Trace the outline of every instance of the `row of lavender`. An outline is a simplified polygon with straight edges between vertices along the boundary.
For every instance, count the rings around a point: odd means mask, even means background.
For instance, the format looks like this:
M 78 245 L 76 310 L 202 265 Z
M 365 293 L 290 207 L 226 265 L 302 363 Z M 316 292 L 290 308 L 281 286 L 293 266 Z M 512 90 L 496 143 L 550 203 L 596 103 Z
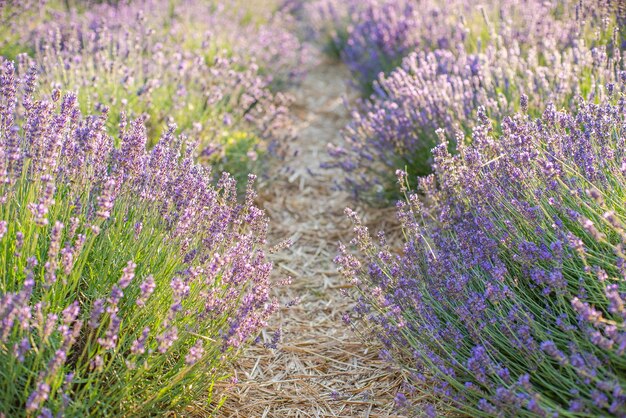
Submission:
M 498 129 L 501 118 L 518 110 L 521 96 L 527 96 L 530 115 L 538 116 L 548 102 L 569 109 L 576 107 L 578 97 L 597 102 L 606 96 L 605 85 L 617 79 L 625 35 L 619 32 L 616 7 L 602 1 L 523 2 L 494 0 L 479 5 L 463 0 L 448 1 L 378 0 L 338 2 L 320 0 L 315 6 L 320 37 L 335 48 L 352 72 L 365 97 L 353 109 L 351 123 L 343 130 L 344 145 L 329 147 L 334 164 L 346 172 L 343 184 L 359 197 L 374 201 L 398 197 L 393 174 L 397 168 L 407 169 L 411 175 L 425 175 L 431 172 L 432 156 L 430 151 L 438 142 L 437 128 L 445 128 L 453 152 L 459 130 L 467 137 L 475 126 L 477 108 L 482 105 Z
M 347 64 L 366 97 L 354 108 L 352 120 L 344 132 L 345 146 L 332 146 L 329 150 L 345 173 L 345 185 L 359 197 L 379 202 L 401 196 L 397 214 L 404 230 L 404 246 L 400 255 L 385 242 L 384 233 L 374 240 L 355 212 L 347 211 L 355 224 L 354 253 L 343 245 L 337 263 L 354 288 L 357 305 L 351 323 L 368 334 L 375 333 L 386 348 L 380 354 L 407 374 L 406 392 L 398 394 L 397 403 L 415 415 L 462 414 L 473 416 L 626 416 L 626 212 L 624 207 L 626 176 L 626 74 L 622 58 L 625 49 L 623 4 L 608 2 L 488 1 L 479 8 L 469 1 L 371 1 L 361 2 L 316 2 L 317 30 Z
M 0 416 L 152 416 L 167 413 L 207 416 L 220 406 L 220 398 L 213 399 L 215 385 L 230 380 L 233 360 L 253 340 L 278 306 L 270 296 L 271 263 L 266 259 L 267 217 L 254 205 L 253 174 L 243 197 L 234 177 L 245 179 L 265 153 L 280 153 L 271 149 L 279 131 L 285 131 L 287 98 L 277 88 L 297 78 L 303 51 L 297 39 L 277 24 L 285 25 L 287 16 L 265 5 L 260 11 L 241 5 L 189 0 L 94 3 L 49 1 L 0 2 L 0 238 Z
M 539 119 L 522 112 L 503 119 L 502 134 L 496 134 L 486 117 L 474 131 L 472 145 L 462 147 L 456 156 L 449 154 L 445 143 L 435 149 L 435 174 L 423 179 L 415 192 L 407 192 L 407 200 L 397 208 L 406 239 L 401 256 L 386 245 L 382 235 L 374 241 L 354 213 L 357 257 L 344 248 L 337 261 L 357 291 L 356 317 L 362 318 L 386 346 L 381 355 L 404 369 L 411 383 L 397 400 L 406 407 L 411 398 L 433 402 L 414 405 L 417 411 L 433 415 L 440 411 L 482 416 L 626 416 L 626 277 L 624 189 L 626 160 L 623 149 L 626 138 L 626 79 L 617 87 L 614 99 L 598 105 L 583 102 L 574 114 L 549 106 Z M 406 173 L 399 171 L 400 181 L 406 185 Z
M 110 133 L 117 133 L 120 115 L 124 112 L 128 118 L 142 117 L 148 130 L 149 145 L 154 145 L 169 122 L 175 121 L 180 132 L 196 139 L 199 143 L 197 157 L 220 171 L 227 170 L 243 181 L 247 172 L 258 171 L 264 155 L 284 155 L 288 120 L 287 109 L 290 99 L 277 88 L 299 77 L 305 55 L 299 40 L 289 30 L 292 18 L 270 3 L 256 8 L 245 3 L 190 0 L 146 0 L 100 4 L 68 1 L 39 0 L 28 2 L 10 2 L 4 7 L 0 55 L 17 62 L 18 74 L 22 76 L 34 65 L 40 76 L 42 92 L 49 94 L 53 88 L 76 91 L 82 111 L 88 113 L 101 107 L 109 107 L 111 116 L 106 127 Z

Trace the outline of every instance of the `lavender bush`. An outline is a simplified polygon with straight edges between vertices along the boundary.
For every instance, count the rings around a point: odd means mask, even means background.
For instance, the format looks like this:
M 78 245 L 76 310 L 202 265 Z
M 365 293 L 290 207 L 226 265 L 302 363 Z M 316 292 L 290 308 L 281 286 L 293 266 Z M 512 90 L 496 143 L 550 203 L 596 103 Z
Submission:
M 0 246 L 2 277 L 0 281 L 0 411 L 7 416 L 144 416 L 167 413 L 208 414 L 220 405 L 210 397 L 215 383 L 229 377 L 229 364 L 264 324 L 277 305 L 269 297 L 269 275 L 271 267 L 263 252 L 267 222 L 264 213 L 253 205 L 254 194 L 251 183 L 244 203 L 237 202 L 234 180 L 227 173 L 212 187 L 210 170 L 193 162 L 193 145 L 184 137 L 174 136 L 175 126 L 170 126 L 150 152 L 145 149 L 148 139 L 141 119 L 121 123 L 118 140 L 106 133 L 107 109 L 101 106 L 99 114 L 82 116 L 75 93 L 61 94 L 55 89 L 49 99 L 37 89 L 34 69 L 18 82 L 12 63 L 3 62 L 0 77 Z
M 273 93 L 273 88 L 296 77 L 302 49 L 297 39 L 286 30 L 278 28 L 274 15 L 266 16 L 263 21 L 246 23 L 246 17 L 235 10 L 199 1 L 167 1 L 147 0 L 130 3 L 91 5 L 85 10 L 71 8 L 67 11 L 48 8 L 49 18 L 23 36 L 30 40 L 35 52 L 32 57 L 20 56 L 21 70 L 37 64 L 44 87 L 76 90 L 84 113 L 103 105 L 111 108 L 108 130 L 114 134 L 120 121 L 115 118 L 123 111 L 131 118 L 143 116 L 148 129 L 149 145 L 155 144 L 172 119 L 177 123 L 179 131 L 199 139 L 198 158 L 214 166 L 217 172 L 224 170 L 231 172 L 239 180 L 244 180 L 248 172 L 257 171 L 264 154 L 284 152 L 288 120 L 287 107 L 290 101 L 283 93 Z M 287 48 L 288 53 L 279 53 L 278 45 Z
M 356 77 L 360 86 L 367 90 L 372 81 L 382 72 L 387 72 L 396 67 L 404 56 L 417 46 L 419 31 L 418 32 L 419 16 L 416 5 L 409 1 L 370 1 L 354 7 L 353 13 L 354 22 L 349 28 L 344 44 L 337 47 L 340 51 L 341 58 Z
M 451 41 L 450 37 L 458 37 L 463 35 L 453 30 L 442 18 L 441 8 L 430 3 L 422 4 L 413 0 L 392 1 L 388 0 L 376 0 L 337 2 L 328 0 L 320 0 L 309 6 L 309 13 L 318 38 L 327 45 L 327 49 L 346 64 L 354 76 L 356 83 L 366 95 L 372 91 L 372 82 L 382 73 L 386 73 L 398 66 L 403 58 L 417 48 L 431 48 L 443 42 Z
M 43 11 L 47 2 L 44 0 L 26 0 L 17 2 L 15 1 L 2 0 L 0 3 L 0 55 L 13 60 L 20 53 L 27 51 L 32 53 L 33 51 L 26 40 L 24 34 L 30 29 L 30 25 L 25 22 L 41 22 L 43 19 Z
M 518 104 L 522 95 L 528 99 L 527 107 L 532 115 L 536 115 L 547 99 L 560 107 L 572 108 L 575 104 L 574 98 L 580 95 L 589 100 L 603 100 L 605 83 L 615 81 L 617 71 L 622 68 L 620 39 L 614 19 L 607 22 L 604 32 L 588 39 L 583 35 L 584 22 L 580 23 L 580 34 L 573 37 L 571 28 L 532 40 L 529 35 L 519 40 L 515 25 L 500 24 L 501 35 L 489 34 L 492 43 L 469 54 L 470 46 L 414 52 L 404 59 L 401 66 L 387 75 L 381 75 L 374 85 L 374 92 L 369 99 L 360 101 L 352 112 L 352 118 L 344 131 L 345 146 L 332 146 L 328 149 L 336 161 L 330 166 L 338 166 L 346 172 L 346 186 L 361 197 L 376 200 L 396 197 L 393 172 L 397 169 L 406 169 L 412 178 L 430 173 L 432 160 L 430 150 L 438 143 L 436 129 L 444 128 L 450 137 L 459 130 L 468 135 L 475 126 L 476 109 L 481 106 L 485 107 L 486 116 L 494 120 L 498 129 L 500 120 L 518 109 Z M 451 150 L 457 145 L 452 141 Z M 534 33 L 542 33 L 539 27 Z M 613 33 L 607 40 L 607 33 Z
M 482 46 L 494 42 L 496 36 L 504 38 L 506 43 L 516 42 L 523 46 L 535 46 L 543 43 L 545 38 L 556 41 L 556 49 L 572 45 L 581 35 L 588 40 L 597 35 L 610 38 L 611 34 L 606 28 L 617 18 L 622 20 L 624 12 L 615 1 L 572 1 L 547 2 L 539 0 L 529 0 L 522 2 L 511 0 L 489 0 L 481 3 L 465 0 L 406 0 L 398 1 L 378 0 L 356 1 L 317 0 L 304 6 L 315 35 L 332 55 L 343 60 L 353 73 L 354 77 L 366 96 L 372 92 L 372 83 L 379 78 L 380 73 L 387 73 L 399 65 L 402 59 L 410 53 L 437 49 L 456 50 L 460 47 L 470 53 L 478 52 Z
M 407 173 L 400 172 L 400 184 L 408 199 L 397 207 L 406 239 L 402 255 L 394 255 L 381 238 L 377 244 L 352 211 L 359 255 L 351 255 L 344 246 L 337 262 L 358 291 L 357 317 L 365 319 L 387 348 L 380 354 L 407 371 L 413 384 L 402 397 L 433 392 L 440 400 L 438 411 L 476 416 L 626 416 L 625 309 L 626 287 L 624 185 L 626 181 L 626 73 L 621 73 L 621 83 L 606 85 L 607 98 L 598 104 L 580 99 L 577 111 L 560 111 L 551 103 L 537 119 L 527 114 L 527 98 L 522 96 L 520 113 L 502 120 L 499 134 L 482 108 L 469 145 L 460 144 L 457 155 L 450 155 L 443 131 L 441 143 L 434 149 L 434 174 L 420 180 L 417 193 L 407 191 Z M 421 405 L 420 413 L 434 414 L 436 409 Z

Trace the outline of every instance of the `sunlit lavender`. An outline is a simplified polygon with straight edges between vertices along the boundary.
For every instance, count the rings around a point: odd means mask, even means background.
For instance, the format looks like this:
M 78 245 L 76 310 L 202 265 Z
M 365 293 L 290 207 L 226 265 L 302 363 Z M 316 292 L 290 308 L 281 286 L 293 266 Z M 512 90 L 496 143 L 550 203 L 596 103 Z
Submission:
M 244 202 L 238 202 L 235 181 L 226 172 L 214 187 L 210 170 L 194 162 L 194 146 L 188 139 L 174 135 L 175 125 L 171 125 L 152 149 L 146 152 L 147 132 L 141 118 L 120 125 L 121 135 L 116 140 L 106 131 L 107 109 L 92 115 L 82 115 L 76 95 L 55 90 L 50 97 L 40 94 L 35 70 L 18 80 L 13 64 L 4 61 L 1 74 L 0 127 L 2 186 L 2 261 L 0 351 L 3 367 L 1 405 L 8 417 L 37 414 L 88 415 L 150 414 L 165 407 L 180 411 L 190 403 L 209 400 L 212 383 L 229 377 L 227 365 L 243 346 L 251 342 L 277 306 L 269 295 L 271 265 L 263 252 L 267 222 L 263 212 L 254 206 L 253 175 Z
M 411 390 L 420 393 L 431 390 L 444 401 L 439 407 L 473 416 L 578 416 L 624 416 L 626 405 L 623 356 L 626 346 L 624 330 L 624 216 L 621 199 L 626 160 L 622 150 L 626 135 L 626 73 L 622 72 L 620 84 L 607 84 L 608 97 L 598 104 L 581 100 L 574 112 L 560 111 L 550 103 L 538 119 L 525 112 L 503 118 L 499 135 L 480 107 L 471 145 L 462 146 L 454 157 L 443 142 L 434 149 L 433 175 L 420 179 L 415 192 L 407 191 L 409 180 L 405 172 L 398 171 L 399 181 L 407 200 L 398 204 L 398 215 L 407 239 L 401 256 L 394 255 L 384 242 L 373 241 L 354 212 L 347 213 L 356 224 L 354 244 L 360 249 L 357 258 L 344 247 L 337 260 L 345 276 L 358 288 L 355 315 L 368 321 L 387 348 L 384 358 L 397 362 L 410 373 Z
M 258 0 L 52 0 L 0 1 L 0 418 L 99 416 L 329 416 L 626 417 L 626 63 L 626 5 L 614 0 Z
M 304 51 L 298 39 L 282 26 L 289 27 L 288 18 L 278 11 L 257 17 L 259 22 L 239 24 L 248 17 L 232 9 L 193 1 L 186 1 L 163 8 L 161 2 L 147 0 L 113 5 L 107 4 L 95 5 L 83 13 L 49 7 L 46 14 L 38 19 L 24 12 L 38 23 L 24 34 L 22 43 L 14 46 L 20 74 L 32 66 L 37 66 L 43 88 L 58 88 L 77 91 L 82 112 L 91 111 L 94 107 L 105 106 L 112 110 L 107 129 L 116 134 L 119 114 L 124 111 L 130 118 L 143 117 L 148 130 L 149 146 L 154 145 L 170 121 L 177 123 L 178 131 L 194 137 L 199 143 L 198 156 L 218 170 L 229 170 L 240 182 L 245 180 L 245 173 L 257 169 L 266 156 L 281 156 L 287 152 L 289 135 L 286 126 L 289 122 L 287 107 L 290 100 L 284 93 L 274 91 L 275 86 L 295 81 L 301 76 Z M 279 53 L 276 45 L 286 48 L 287 53 Z
M 456 146 L 458 130 L 465 136 L 472 133 L 478 107 L 483 106 L 486 114 L 497 126 L 502 118 L 519 109 L 518 104 L 522 95 L 528 99 L 526 105 L 532 114 L 537 114 L 545 102 L 551 102 L 559 107 L 574 108 L 578 96 L 593 101 L 602 100 L 605 95 L 605 84 L 616 81 L 618 72 L 622 67 L 620 37 L 614 19 L 607 23 L 603 35 L 586 36 L 585 22 L 581 17 L 577 33 L 567 25 L 562 32 L 550 33 L 536 39 L 529 35 L 519 37 L 514 26 L 502 18 L 496 33 L 495 25 L 488 27 L 492 32 L 483 45 L 479 37 L 477 47 L 464 47 L 452 41 L 445 48 L 421 49 L 409 54 L 396 69 L 387 75 L 380 75 L 373 85 L 373 94 L 355 105 L 352 120 L 343 131 L 344 145 L 330 145 L 329 150 L 335 161 L 328 166 L 342 168 L 346 173 L 343 186 L 362 198 L 377 200 L 396 197 L 394 172 L 398 169 L 407 170 L 412 180 L 417 175 L 427 175 L 431 170 L 432 158 L 431 149 L 439 143 L 438 127 L 445 129 L 445 135 L 451 139 L 451 151 Z M 476 36 L 467 25 L 464 36 L 468 39 Z M 532 28 L 535 23 L 528 16 L 527 27 Z M 554 24 L 555 29 L 564 25 Z

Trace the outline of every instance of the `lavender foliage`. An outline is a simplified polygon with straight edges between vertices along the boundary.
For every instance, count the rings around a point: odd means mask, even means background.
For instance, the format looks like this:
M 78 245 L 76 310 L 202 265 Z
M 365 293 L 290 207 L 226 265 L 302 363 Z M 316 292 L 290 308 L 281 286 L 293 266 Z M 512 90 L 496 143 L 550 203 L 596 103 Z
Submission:
M 408 191 L 406 172 L 398 173 L 406 201 L 398 204 L 398 213 L 406 238 L 402 255 L 395 255 L 385 243 L 373 240 L 354 212 L 347 212 L 355 223 L 357 256 L 342 246 L 337 262 L 358 291 L 355 316 L 363 319 L 384 344 L 386 356 L 407 371 L 416 390 L 440 398 L 439 410 L 478 416 L 626 416 L 626 388 L 624 355 L 626 348 L 624 300 L 626 296 L 624 250 L 626 241 L 623 187 L 626 182 L 626 72 L 618 84 L 606 86 L 611 94 L 598 104 L 580 99 L 576 111 L 559 110 L 551 103 L 538 118 L 522 112 L 502 119 L 500 133 L 481 110 L 469 145 L 460 145 L 456 156 L 449 153 L 445 142 L 434 148 L 433 174 L 420 180 L 417 191 Z
M 381 73 L 387 73 L 400 64 L 402 58 L 413 52 L 424 52 L 440 49 L 456 50 L 460 46 L 472 53 L 493 41 L 494 35 L 504 36 L 507 42 L 516 41 L 525 45 L 541 45 L 545 39 L 555 39 L 560 47 L 569 45 L 582 34 L 589 39 L 595 33 L 606 32 L 608 22 L 617 20 L 618 28 L 624 13 L 620 5 L 610 1 L 572 1 L 546 2 L 538 0 L 528 0 L 523 2 L 508 0 L 490 0 L 480 3 L 464 0 L 406 0 L 398 1 L 378 0 L 356 1 L 317 0 L 305 5 L 306 14 L 318 40 L 327 45 L 327 49 L 345 62 L 352 72 L 358 84 L 367 95 L 371 92 L 372 82 L 378 79 Z
M 270 296 L 270 267 L 264 252 L 267 218 L 254 204 L 254 191 L 250 183 L 244 203 L 237 200 L 235 180 L 225 172 L 215 187 L 209 169 L 194 162 L 194 144 L 182 136 L 175 136 L 172 124 L 150 151 L 146 150 L 147 133 L 141 119 L 129 121 L 115 140 L 107 131 L 107 109 L 102 106 L 99 114 L 82 115 L 75 93 L 62 94 L 55 90 L 49 97 L 39 89 L 33 71 L 20 79 L 12 63 L 3 61 L 0 73 L 0 215 L 2 219 L 0 299 L 0 387 L 0 411 L 10 416 L 152 415 L 167 412 L 180 413 L 193 404 L 211 412 L 220 403 L 211 399 L 213 384 L 230 376 L 230 363 L 264 325 L 277 306 Z
M 439 6 L 429 2 L 425 4 L 412 0 L 391 1 L 387 0 L 348 1 L 340 2 L 329 0 L 320 0 L 308 5 L 307 12 L 311 15 L 310 22 L 317 34 L 317 38 L 326 43 L 328 48 L 347 65 L 354 77 L 357 86 L 366 93 L 371 92 L 372 83 L 382 73 L 386 73 L 398 66 L 403 58 L 417 48 L 430 48 L 449 36 L 463 36 L 448 27 L 441 19 L 443 15 Z
M 279 12 L 266 11 L 255 16 L 252 22 L 246 7 L 188 0 L 170 1 L 147 0 L 130 2 L 91 4 L 85 11 L 78 5 L 67 10 L 42 5 L 42 16 L 28 33 L 20 34 L 27 44 L 29 55 L 17 55 L 22 75 L 33 65 L 37 66 L 43 86 L 76 91 L 84 113 L 106 105 L 111 110 L 107 128 L 111 134 L 117 134 L 119 125 L 126 121 L 118 115 L 124 113 L 128 119 L 143 117 L 148 131 L 149 145 L 153 146 L 173 120 L 177 123 L 179 133 L 194 137 L 199 143 L 196 157 L 216 168 L 216 172 L 229 171 L 242 183 L 249 172 L 258 172 L 265 154 L 282 155 L 287 151 L 289 115 L 286 109 L 291 100 L 284 94 L 276 91 L 281 85 L 294 81 L 301 73 L 304 50 L 297 38 L 289 30 L 289 17 Z
M 475 127 L 478 107 L 484 107 L 484 116 L 493 120 L 498 130 L 500 121 L 520 108 L 519 103 L 533 115 L 538 115 L 546 102 L 553 102 L 557 107 L 574 108 L 578 95 L 593 101 L 600 101 L 606 96 L 605 85 L 616 82 L 618 71 L 623 67 L 620 37 L 614 16 L 610 14 L 589 15 L 589 21 L 599 23 L 605 19 L 605 29 L 593 35 L 587 34 L 587 22 L 572 23 L 564 17 L 565 24 L 556 19 L 549 29 L 534 20 L 533 16 L 555 13 L 534 2 L 534 12 L 526 11 L 529 15 L 512 22 L 502 17 L 496 33 L 493 22 L 485 38 L 489 41 L 481 46 L 480 27 L 467 22 L 464 29 L 455 28 L 465 41 L 441 42 L 437 50 L 421 49 L 408 55 L 399 67 L 387 75 L 380 75 L 374 85 L 374 93 L 367 99 L 361 100 L 352 111 L 352 118 L 343 133 L 345 145 L 328 147 L 335 161 L 328 166 L 341 168 L 345 173 L 344 186 L 363 198 L 375 200 L 394 198 L 394 173 L 396 169 L 405 169 L 412 178 L 429 174 L 433 160 L 431 150 L 442 141 L 437 129 L 443 128 L 446 137 L 455 139 L 449 143 L 451 152 Z M 468 39 L 478 40 L 478 47 Z

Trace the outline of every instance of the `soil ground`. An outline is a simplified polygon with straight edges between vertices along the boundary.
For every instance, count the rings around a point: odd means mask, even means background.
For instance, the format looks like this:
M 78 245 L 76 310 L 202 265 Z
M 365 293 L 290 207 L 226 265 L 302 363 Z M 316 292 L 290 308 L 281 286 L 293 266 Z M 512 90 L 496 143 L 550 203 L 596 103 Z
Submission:
M 347 192 L 337 190 L 334 184 L 340 175 L 339 171 L 320 168 L 320 164 L 327 160 L 327 144 L 340 142 L 340 132 L 349 118 L 343 98 L 350 100 L 351 95 L 347 83 L 350 77 L 345 68 L 326 59 L 321 54 L 314 59 L 304 80 L 289 92 L 296 98 L 291 110 L 296 119 L 296 138 L 292 148 L 298 151 L 281 163 L 290 168 L 262 190 L 260 200 L 270 219 L 270 242 L 275 244 L 288 238 L 294 243 L 291 247 L 274 255 L 274 275 L 277 282 L 289 276 L 294 280 L 289 286 L 277 287 L 276 294 L 282 307 L 263 339 L 268 342 L 280 325 L 281 338 L 276 349 L 269 349 L 260 344 L 249 349 L 236 366 L 238 384 L 227 390 L 229 397 L 219 415 L 235 417 L 395 417 L 393 399 L 402 382 L 402 378 L 378 358 L 376 345 L 365 346 L 353 330 L 342 321 L 342 315 L 350 309 L 351 300 L 341 292 L 347 287 L 333 263 L 339 241 L 348 242 L 351 238 L 351 226 L 344 213 L 346 207 L 355 208 L 356 203 Z M 357 209 L 371 227 L 389 232 L 397 231 L 393 209 L 381 210 L 363 207 Z

